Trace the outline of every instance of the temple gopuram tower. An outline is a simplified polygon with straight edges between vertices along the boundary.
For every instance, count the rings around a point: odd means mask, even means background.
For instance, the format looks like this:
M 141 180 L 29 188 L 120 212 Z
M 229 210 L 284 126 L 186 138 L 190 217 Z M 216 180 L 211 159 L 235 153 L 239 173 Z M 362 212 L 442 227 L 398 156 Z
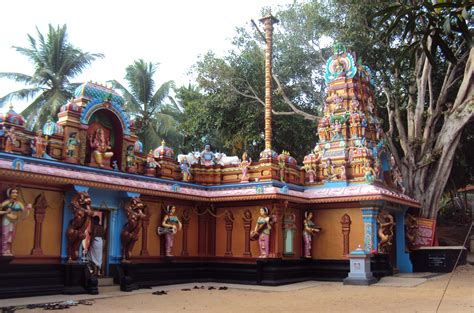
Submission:
M 368 66 L 355 62 L 356 57 L 355 53 L 346 51 L 344 46 L 336 44 L 333 51 L 333 55 L 327 60 L 326 65 L 325 81 L 327 85 L 327 97 L 324 104 L 323 115 L 318 124 L 319 143 L 315 147 L 312 154 L 306 156 L 304 162 L 306 172 L 314 173 L 315 178 L 311 182 L 316 184 L 324 182 L 330 185 L 346 186 L 349 182 L 358 183 L 372 183 L 376 181 L 383 182 L 389 185 L 393 185 L 391 172 L 390 155 L 386 147 L 386 142 L 380 120 L 377 116 L 374 94 L 374 84 L 371 72 Z

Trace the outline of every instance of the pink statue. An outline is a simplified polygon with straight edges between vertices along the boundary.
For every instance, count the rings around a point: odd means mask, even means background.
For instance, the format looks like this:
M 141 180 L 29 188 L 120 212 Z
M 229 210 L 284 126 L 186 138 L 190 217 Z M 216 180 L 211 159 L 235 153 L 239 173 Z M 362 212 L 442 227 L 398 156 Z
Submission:
M 249 181 L 248 172 L 248 167 L 249 167 L 251 163 L 251 159 L 247 160 L 247 154 L 245 151 L 242 156 L 242 161 L 240 164 L 241 172 L 242 170 L 241 182 L 247 182 Z
M 12 245 L 15 235 L 16 225 L 18 221 L 18 215 L 21 211 L 22 215 L 22 219 L 24 219 L 29 215 L 32 205 L 28 203 L 25 209 L 25 205 L 22 202 L 18 200 L 19 190 L 15 188 L 9 188 L 7 191 L 7 197 L 9 198 L 2 202 L 0 208 L 0 216 L 2 219 L 1 227 L 2 229 L 2 233 L 0 249 L 0 255 L 7 256 L 12 256 Z M 26 208 L 26 216 L 25 214 L 25 210 Z
M 13 150 L 14 143 L 16 139 L 15 132 L 14 134 L 15 129 L 16 128 L 12 127 L 7 131 L 6 130 L 5 139 L 5 152 L 11 153 Z
M 257 222 L 254 229 L 251 233 L 251 239 L 254 240 L 258 237 L 259 246 L 260 258 L 265 258 L 269 256 L 269 252 L 270 234 L 272 226 L 271 218 L 270 217 L 268 208 L 262 207 L 260 210 L 260 215 L 257 220 Z
M 99 127 L 95 132 L 93 138 L 90 138 L 90 146 L 92 150 L 93 148 L 92 156 L 94 160 L 99 167 L 109 166 L 109 164 L 104 164 L 104 161 L 108 160 L 115 154 L 112 152 L 107 152 L 107 150 L 111 148 L 109 144 L 109 140 L 105 136 L 104 129 Z
M 312 257 L 311 253 L 312 245 L 312 237 L 316 232 L 320 232 L 321 229 L 315 226 L 314 222 L 312 220 L 312 216 L 313 216 L 312 212 L 307 211 L 306 213 L 305 211 L 304 226 L 303 234 L 304 246 L 304 257 L 306 258 L 310 258 Z
M 174 240 L 174 236 L 179 229 L 181 231 L 182 225 L 178 218 L 175 214 L 176 210 L 176 206 L 169 205 L 166 209 L 166 214 L 163 219 L 162 223 L 162 227 L 159 228 L 158 231 L 159 234 L 165 234 L 165 252 L 166 256 L 172 256 L 171 252 L 173 245 Z
M 341 180 L 345 180 L 347 179 L 346 168 L 346 164 L 347 163 L 343 162 L 340 167 L 340 174 L 339 172 L 340 178 Z

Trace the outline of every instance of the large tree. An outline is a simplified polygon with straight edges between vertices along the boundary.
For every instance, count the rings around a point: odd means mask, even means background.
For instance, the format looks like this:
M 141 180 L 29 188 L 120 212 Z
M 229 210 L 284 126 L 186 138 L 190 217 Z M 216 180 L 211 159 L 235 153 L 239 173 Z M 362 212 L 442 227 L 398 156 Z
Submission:
M 126 108 L 136 120 L 136 124 L 137 134 L 142 142 L 145 152 L 160 145 L 161 140 L 165 140 L 169 144 L 174 147 L 179 147 L 182 140 L 182 136 L 177 130 L 181 113 L 181 109 L 169 95 L 172 87 L 174 87 L 174 81 L 169 81 L 165 82 L 156 89 L 156 85 L 154 77 L 157 68 L 157 64 L 145 61 L 141 59 L 126 67 L 125 79 L 128 84 L 128 89 L 116 81 L 112 81 L 114 87 L 120 90 L 124 96 Z
M 390 43 L 389 47 L 400 51 L 403 58 L 398 58 L 390 75 L 382 75 L 383 91 L 387 97 L 386 106 L 389 119 L 388 142 L 404 177 L 408 193 L 422 203 L 422 216 L 436 218 L 440 199 L 450 175 L 453 162 L 464 128 L 474 117 L 474 103 L 473 94 L 474 50 L 471 36 L 468 13 L 472 7 L 472 3 L 460 1 L 444 1 L 436 5 L 429 1 L 418 2 L 402 1 L 385 9 L 378 25 L 384 33 L 383 39 Z M 404 32 L 400 35 L 392 32 L 398 25 Z M 407 65 L 409 70 L 403 70 Z
M 24 83 L 27 87 L 9 93 L 0 99 L 0 106 L 15 99 L 33 100 L 22 113 L 27 120 L 31 129 L 44 123 L 48 116 L 57 114 L 59 108 L 67 99 L 71 97 L 74 89 L 78 84 L 71 83 L 71 79 L 76 77 L 97 58 L 102 58 L 103 54 L 96 54 L 85 52 L 74 46 L 68 41 L 66 25 L 54 27 L 49 25 L 48 33 L 44 36 L 37 28 L 37 36 L 28 35 L 29 47 L 13 47 L 20 53 L 25 56 L 33 63 L 34 71 L 32 75 L 12 72 L 6 72 L 0 73 L 0 77 L 8 78 L 17 82 Z
M 445 1 L 438 5 L 432 5 L 430 1 L 402 1 L 398 3 L 384 0 L 371 2 L 350 2 L 342 0 L 296 2 L 274 13 L 281 21 L 274 33 L 274 80 L 277 90 L 274 95 L 274 133 L 276 138 L 283 127 L 298 129 L 298 133 L 282 138 L 281 149 L 298 141 L 301 146 L 308 146 L 314 133 L 314 122 L 305 123 L 309 128 L 300 129 L 302 122 L 290 124 L 284 118 L 297 116 L 310 121 L 315 119 L 320 105 L 324 100 L 324 85 L 322 81 L 322 72 L 324 61 L 329 55 L 326 42 L 336 41 L 343 42 L 374 70 L 379 104 L 386 109 L 381 111 L 386 120 L 387 138 L 396 161 L 403 172 L 407 193 L 422 203 L 422 215 L 432 218 L 436 217 L 440 197 L 450 173 L 454 156 L 463 129 L 473 116 L 472 84 L 472 54 L 470 38 L 472 26 L 468 22 L 472 5 L 464 1 Z M 263 46 L 258 34 L 249 28 L 240 30 L 234 42 L 234 49 L 222 59 L 211 55 L 199 62 L 197 68 L 199 85 L 204 91 L 203 103 L 208 103 L 208 97 L 227 99 L 229 107 L 245 104 L 263 106 L 263 67 L 260 61 Z M 236 121 L 231 119 L 226 121 L 231 124 Z M 262 118 L 256 114 L 253 118 Z

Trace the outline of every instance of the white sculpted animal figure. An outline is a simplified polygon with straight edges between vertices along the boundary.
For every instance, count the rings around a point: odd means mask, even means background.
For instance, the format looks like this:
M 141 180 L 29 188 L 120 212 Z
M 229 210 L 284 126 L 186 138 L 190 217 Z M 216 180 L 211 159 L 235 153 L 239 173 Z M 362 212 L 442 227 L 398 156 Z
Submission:
M 187 154 L 179 154 L 177 157 L 178 162 L 181 163 L 183 159 L 186 159 L 189 165 L 198 164 L 199 162 L 199 157 L 200 153 L 198 152 L 191 152 Z
M 223 166 L 230 165 L 240 165 L 241 161 L 240 160 L 237 156 L 228 156 L 224 153 L 215 153 L 215 160 L 216 164 Z

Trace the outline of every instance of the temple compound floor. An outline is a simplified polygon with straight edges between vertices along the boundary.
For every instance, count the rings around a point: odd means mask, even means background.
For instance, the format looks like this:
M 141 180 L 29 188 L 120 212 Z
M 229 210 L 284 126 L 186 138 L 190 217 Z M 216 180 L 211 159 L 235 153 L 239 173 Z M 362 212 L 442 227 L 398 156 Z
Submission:
M 121 296 L 92 300 L 92 306 L 80 305 L 69 308 L 67 312 L 202 312 L 278 312 L 435 312 L 449 279 L 450 274 L 443 274 L 429 278 L 425 283 L 418 284 L 408 283 L 403 287 L 404 278 L 399 278 L 398 282 L 394 282 L 394 277 L 386 277 L 376 284 L 367 287 L 357 286 L 345 286 L 337 282 L 304 282 L 296 284 L 276 287 L 236 285 L 228 285 L 229 289 L 219 291 L 218 287 L 226 285 L 209 283 L 204 284 L 205 289 L 193 289 L 194 285 L 201 287 L 203 284 L 193 284 L 158 287 L 148 290 L 139 290 L 131 294 L 121 293 Z M 466 265 L 458 267 L 448 287 L 438 312 L 474 312 L 474 265 Z M 43 309 L 21 309 L 15 312 L 43 312 Z M 167 290 L 167 294 L 159 296 L 151 293 L 157 290 Z M 11 304 L 13 300 L 0 300 L 0 307 L 8 302 Z M 62 299 L 66 296 L 50 296 L 53 302 L 55 298 Z M 209 290 L 210 285 L 216 288 Z M 405 278 L 409 282 L 412 278 Z M 21 303 L 21 299 L 15 299 Z

